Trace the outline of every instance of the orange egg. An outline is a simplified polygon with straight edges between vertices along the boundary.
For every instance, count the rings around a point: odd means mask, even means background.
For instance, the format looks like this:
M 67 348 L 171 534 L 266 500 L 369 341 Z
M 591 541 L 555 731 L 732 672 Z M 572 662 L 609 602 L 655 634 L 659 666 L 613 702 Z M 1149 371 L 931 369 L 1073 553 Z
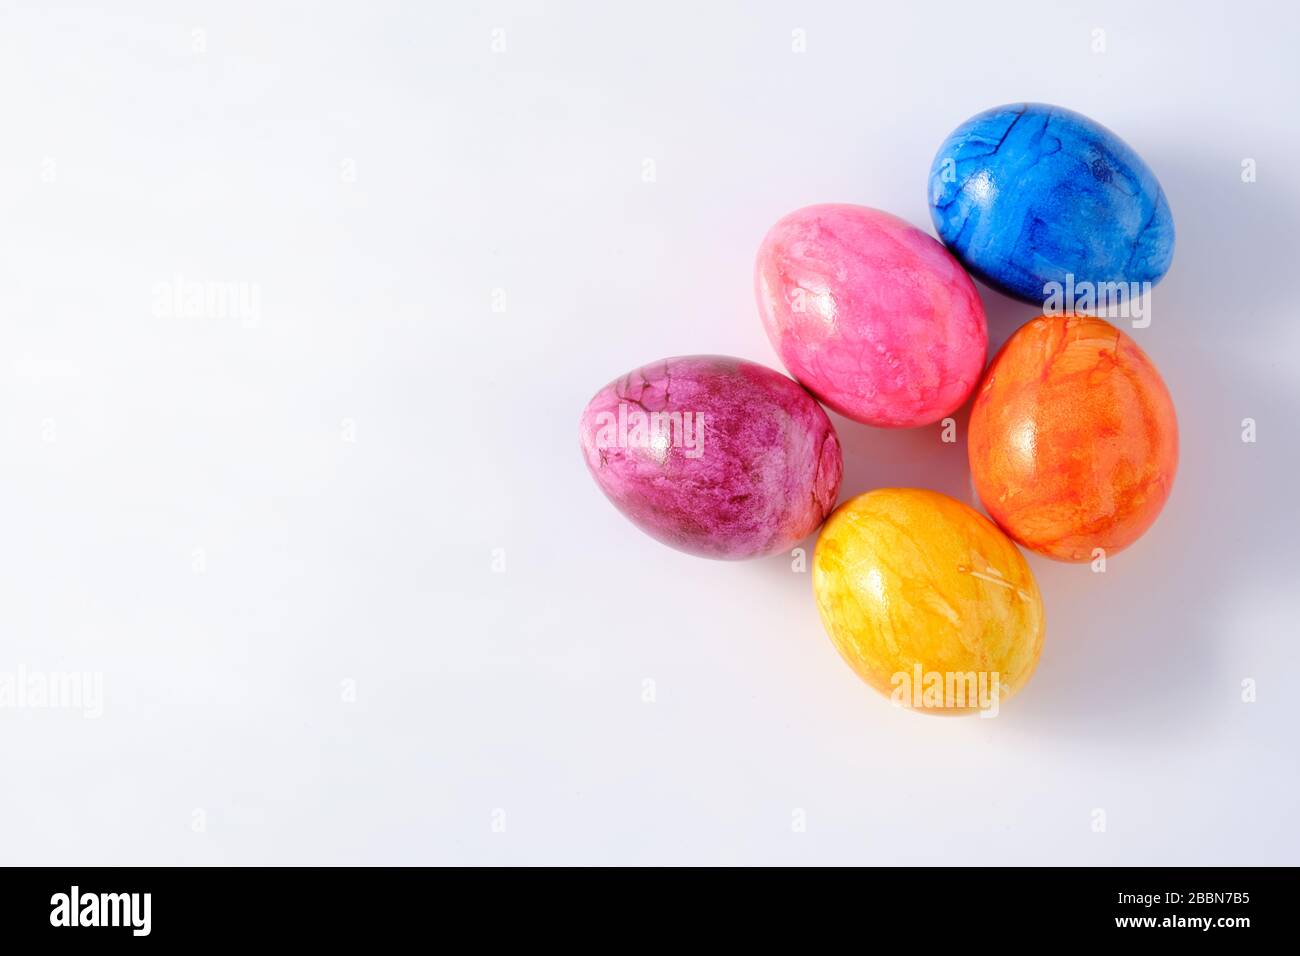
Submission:
M 1039 316 L 1017 331 L 994 359 L 976 393 L 969 426 L 968 456 L 976 491 L 990 515 L 1014 539 L 1029 549 L 1059 560 L 1084 562 L 1129 546 L 1154 523 L 1170 492 L 1178 460 L 1177 422 L 1171 397 L 1153 363 L 1128 335 L 1102 319 L 1080 315 Z

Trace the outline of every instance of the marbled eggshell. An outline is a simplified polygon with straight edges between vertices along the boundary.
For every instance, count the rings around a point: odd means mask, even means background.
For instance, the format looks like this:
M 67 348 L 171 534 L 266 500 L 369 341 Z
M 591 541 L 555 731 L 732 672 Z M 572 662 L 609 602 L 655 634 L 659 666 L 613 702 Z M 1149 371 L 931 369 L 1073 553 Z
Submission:
M 587 466 L 602 491 L 625 516 L 655 539 L 687 553 L 718 559 L 740 559 L 772 554 L 791 548 L 820 525 L 837 500 L 843 467 L 840 444 L 826 412 L 796 382 L 766 367 L 740 359 L 720 356 L 674 357 L 646 365 L 611 382 L 591 400 L 581 418 L 580 439 Z M 647 422 L 641 433 L 636 432 L 637 421 Z
M 845 204 L 807 206 L 784 217 L 769 231 L 758 253 L 755 275 L 756 299 L 768 335 L 788 371 L 826 405 L 856 421 L 883 427 L 912 427 L 935 422 L 957 409 L 975 386 L 986 357 L 987 331 L 983 306 L 972 281 L 938 241 L 904 221 L 880 210 Z
M 1081 562 L 1093 560 L 1097 548 L 1110 555 L 1130 545 L 1154 523 L 1171 490 L 1178 461 L 1178 429 L 1173 401 L 1155 366 L 1129 336 L 1102 319 L 1089 316 L 1060 315 L 1035 318 L 1016 332 L 991 363 L 973 404 L 968 431 L 968 456 L 975 489 L 988 512 L 1009 535 L 1028 548 L 1058 560 Z
M 841 656 L 865 682 L 900 705 L 940 716 L 992 711 L 1024 685 L 1035 669 L 1045 637 L 1045 618 L 1039 589 L 1022 554 L 996 526 L 969 506 L 929 490 L 889 488 L 864 493 L 839 507 L 825 524 L 818 539 L 813 562 L 814 593 L 824 627 Z
M 968 270 L 993 287 L 1009 295 L 1042 305 L 1050 296 L 1049 283 L 1127 284 L 1157 283 L 1169 269 L 1174 251 L 1174 223 L 1166 197 L 1153 172 L 1134 150 L 1111 131 L 1087 117 L 1059 107 L 1024 103 L 994 108 L 963 122 L 939 147 L 928 178 L 931 214 L 938 235 Z

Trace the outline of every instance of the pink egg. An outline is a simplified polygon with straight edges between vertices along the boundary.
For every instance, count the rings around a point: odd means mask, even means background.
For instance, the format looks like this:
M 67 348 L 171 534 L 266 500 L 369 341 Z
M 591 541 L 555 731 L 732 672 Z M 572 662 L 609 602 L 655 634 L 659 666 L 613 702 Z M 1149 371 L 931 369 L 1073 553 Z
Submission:
M 788 371 L 827 406 L 856 421 L 883 427 L 913 427 L 938 421 L 961 406 L 977 383 L 987 354 L 987 328 L 982 304 L 971 278 L 936 239 L 898 218 L 876 209 L 846 204 L 809 205 L 784 217 L 767 234 L 758 253 L 755 277 L 756 297 L 767 332 Z

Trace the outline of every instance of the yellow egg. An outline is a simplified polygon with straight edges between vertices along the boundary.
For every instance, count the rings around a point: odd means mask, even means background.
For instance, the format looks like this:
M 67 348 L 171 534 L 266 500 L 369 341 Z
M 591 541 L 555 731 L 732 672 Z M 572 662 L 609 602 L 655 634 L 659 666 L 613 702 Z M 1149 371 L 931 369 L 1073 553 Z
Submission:
M 1025 559 L 1013 543 L 994 524 L 968 506 L 937 492 L 915 489 L 881 489 L 863 494 L 840 506 L 826 522 L 817 541 L 813 571 L 814 590 L 822 622 L 840 654 L 863 680 L 898 705 L 936 714 L 997 714 L 999 704 L 1022 687 L 1032 674 L 1042 649 L 1045 624 L 1040 592 Z

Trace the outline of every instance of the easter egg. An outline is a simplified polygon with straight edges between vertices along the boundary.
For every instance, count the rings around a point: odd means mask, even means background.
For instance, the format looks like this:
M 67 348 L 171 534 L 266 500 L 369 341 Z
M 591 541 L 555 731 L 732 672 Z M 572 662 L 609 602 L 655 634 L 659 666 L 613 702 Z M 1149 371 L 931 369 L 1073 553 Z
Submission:
M 1111 131 L 1087 117 L 1059 107 L 1024 103 L 993 108 L 962 123 L 940 146 L 929 173 L 929 201 L 937 234 L 966 268 L 989 285 L 1009 295 L 1041 304 L 1066 286 L 1087 289 L 1089 295 L 1112 294 L 1129 294 L 1159 282 L 1170 266 L 1174 249 L 1174 225 L 1170 209 L 1156 176 L 1135 151 Z M 1086 311 L 1090 305 L 1068 305 Z
M 1178 430 L 1172 399 L 1153 363 L 1127 334 L 1101 319 L 1089 316 L 1061 315 L 1035 318 L 1015 333 L 991 363 L 974 401 L 968 431 L 968 456 L 975 489 L 988 512 L 1009 535 L 1030 549 L 1063 561 L 1088 561 L 1130 545 L 1154 523 L 1170 492 L 1178 460 Z
M 822 623 L 842 657 L 865 682 L 901 706 L 941 715 L 996 711 L 999 704 L 1020 689 L 1033 673 L 1042 647 L 1046 624 L 1039 589 L 1021 552 L 994 524 L 970 507 L 940 493 L 926 490 L 889 488 L 867 492 L 845 503 L 830 516 L 817 540 L 813 566 L 813 585 Z
M 602 388 L 586 407 L 580 422 L 580 442 L 587 465 L 599 488 L 622 513 L 650 536 L 681 551 L 712 558 L 742 559 L 785 551 L 818 528 L 837 500 L 843 467 L 840 443 L 826 412 L 797 383 L 769 368 L 741 359 L 707 355 L 664 359 L 633 370 Z
M 857 205 L 831 204 L 801 208 L 778 221 L 767 234 L 756 257 L 755 292 L 765 329 L 787 370 L 827 406 L 856 421 L 883 427 L 911 427 L 935 422 L 960 407 L 976 384 L 986 356 L 987 332 L 983 306 L 971 279 L 934 238 L 888 213 Z

